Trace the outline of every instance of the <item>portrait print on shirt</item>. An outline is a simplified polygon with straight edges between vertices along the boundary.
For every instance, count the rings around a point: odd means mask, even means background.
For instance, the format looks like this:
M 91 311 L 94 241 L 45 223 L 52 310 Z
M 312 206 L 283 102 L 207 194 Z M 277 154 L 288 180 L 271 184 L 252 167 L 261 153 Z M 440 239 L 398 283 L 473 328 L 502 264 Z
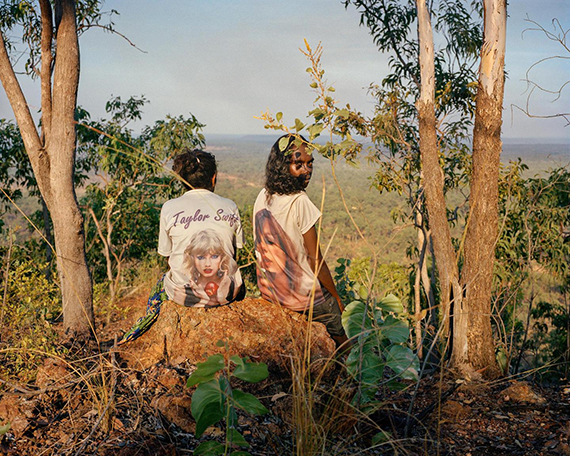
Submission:
M 235 284 L 236 274 L 238 267 L 236 262 L 230 253 L 225 249 L 224 244 L 219 234 L 212 229 L 205 229 L 194 234 L 184 252 L 184 267 L 189 280 L 184 286 L 184 294 L 183 301 L 185 306 L 211 307 L 226 304 L 234 300 L 241 284 Z
M 258 284 L 261 294 L 264 298 L 273 302 L 278 302 L 286 307 L 296 310 L 303 310 L 309 305 L 313 288 L 313 280 L 310 276 L 307 280 L 307 274 L 300 262 L 299 258 L 307 255 L 303 252 L 299 252 L 299 249 L 304 249 L 304 245 L 294 243 L 269 210 L 261 209 L 255 215 L 255 249 L 258 262 L 257 269 Z M 323 300 L 322 290 L 318 285 L 315 289 L 314 301 L 319 302 Z
M 235 259 L 235 250 L 243 246 L 243 234 L 238 209 L 234 202 L 204 189 L 195 189 L 187 192 L 180 197 L 165 203 L 161 211 L 161 219 L 159 239 L 159 254 L 168 257 L 170 271 L 165 275 L 164 283 L 169 299 L 181 305 L 192 307 L 209 307 L 228 304 L 239 299 L 244 292 L 243 281 Z

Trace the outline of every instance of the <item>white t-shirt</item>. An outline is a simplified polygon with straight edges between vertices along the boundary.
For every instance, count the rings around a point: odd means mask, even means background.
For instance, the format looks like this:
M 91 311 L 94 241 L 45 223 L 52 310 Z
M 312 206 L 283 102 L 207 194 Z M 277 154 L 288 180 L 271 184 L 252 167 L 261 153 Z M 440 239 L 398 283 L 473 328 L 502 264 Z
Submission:
M 164 280 L 165 290 L 170 300 L 182 305 L 200 307 L 223 305 L 233 301 L 242 283 L 241 275 L 234 259 L 235 249 L 243 247 L 243 236 L 241 222 L 237 206 L 234 202 L 205 189 L 193 189 L 178 198 L 167 201 L 161 209 L 158 253 L 169 258 L 170 269 Z
M 311 304 L 314 289 L 314 305 L 320 305 L 324 300 L 323 291 L 309 263 L 303 237 L 315 224 L 322 215 L 304 191 L 290 195 L 274 195 L 267 202 L 267 193 L 264 188 L 258 195 L 253 210 L 254 218 L 253 222 L 256 253 L 258 286 L 263 297 L 270 301 L 279 303 L 285 307 L 297 311 L 305 311 Z

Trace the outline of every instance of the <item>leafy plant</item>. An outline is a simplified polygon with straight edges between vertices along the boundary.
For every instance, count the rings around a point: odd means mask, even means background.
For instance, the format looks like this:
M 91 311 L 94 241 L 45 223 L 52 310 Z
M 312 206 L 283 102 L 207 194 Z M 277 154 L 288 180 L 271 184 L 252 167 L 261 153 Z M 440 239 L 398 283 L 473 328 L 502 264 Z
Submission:
M 232 447 L 249 447 L 248 443 L 243 436 L 237 429 L 237 416 L 236 409 L 240 409 L 252 415 L 262 415 L 269 412 L 255 396 L 232 387 L 230 382 L 233 377 L 249 383 L 256 383 L 265 379 L 268 375 L 267 365 L 263 363 L 251 363 L 246 359 L 235 355 L 226 360 L 222 354 L 211 355 L 204 363 L 198 363 L 197 368 L 188 379 L 187 387 L 198 385 L 192 396 L 191 412 L 196 422 L 196 437 L 200 437 L 208 427 L 222 420 L 226 420 L 226 432 L 225 445 L 215 441 L 202 442 L 194 451 L 194 455 L 209 455 L 230 454 L 236 456 L 250 454 L 243 450 L 229 452 Z M 219 340 L 216 345 L 227 349 L 227 342 Z
M 410 327 L 407 315 L 402 304 L 398 298 L 391 294 L 378 301 L 371 299 L 364 301 L 354 301 L 347 306 L 342 316 L 342 323 L 348 337 L 354 340 L 354 345 L 346 360 L 346 366 L 348 373 L 359 383 L 358 392 L 354 399 L 355 404 L 360 405 L 373 401 L 377 391 L 384 384 L 394 387 L 399 387 L 396 378 L 418 380 L 419 359 L 407 345 L 410 335 Z M 385 380 L 386 368 L 390 369 L 394 375 Z

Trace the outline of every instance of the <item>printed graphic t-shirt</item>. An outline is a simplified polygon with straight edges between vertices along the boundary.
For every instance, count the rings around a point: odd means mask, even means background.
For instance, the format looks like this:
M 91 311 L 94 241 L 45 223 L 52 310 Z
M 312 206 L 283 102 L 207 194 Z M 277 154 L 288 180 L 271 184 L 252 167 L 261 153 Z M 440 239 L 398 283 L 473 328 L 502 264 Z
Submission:
M 257 276 L 259 289 L 263 297 L 270 301 L 279 303 L 285 307 L 295 311 L 303 311 L 309 308 L 312 298 L 312 291 L 314 287 L 314 306 L 320 305 L 324 300 L 323 291 L 309 263 L 303 237 L 315 224 L 322 215 L 304 191 L 290 195 L 274 195 L 267 202 L 267 193 L 264 188 L 258 196 L 254 206 L 254 237 L 257 261 Z
M 170 300 L 186 306 L 202 307 L 224 305 L 234 300 L 242 284 L 242 278 L 234 258 L 235 249 L 243 247 L 243 233 L 238 208 L 234 202 L 204 189 L 195 189 L 187 192 L 180 197 L 166 202 L 161 209 L 158 253 L 169 258 L 170 269 L 164 280 L 165 290 Z

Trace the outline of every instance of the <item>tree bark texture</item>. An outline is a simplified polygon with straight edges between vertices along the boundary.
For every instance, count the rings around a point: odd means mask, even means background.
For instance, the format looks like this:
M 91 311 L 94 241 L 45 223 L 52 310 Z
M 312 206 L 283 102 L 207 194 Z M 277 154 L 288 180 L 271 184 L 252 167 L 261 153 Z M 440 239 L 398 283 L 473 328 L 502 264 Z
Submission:
M 452 355 L 452 363 L 458 367 L 466 366 L 479 371 L 485 370 L 487 376 L 495 376 L 498 371 L 496 364 L 491 324 L 491 298 L 495 249 L 498 233 L 498 185 L 500 156 L 502 145 L 500 137 L 504 86 L 504 68 L 506 25 L 506 0 L 485 0 L 484 39 L 481 56 L 473 138 L 472 171 L 470 183 L 470 210 L 465 241 L 465 259 L 462 274 L 462 284 L 465 290 L 465 297 L 462 307 L 457 309 L 455 318 L 454 351 Z
M 451 235 L 448 223 L 444 190 L 444 177 L 439 158 L 436 128 L 435 105 L 435 79 L 433 34 L 428 10 L 424 0 L 417 0 L 418 18 L 418 32 L 420 51 L 419 56 L 421 76 L 420 98 L 417 103 L 423 183 L 435 258 L 441 290 L 441 309 L 440 322 L 443 326 L 443 332 L 444 336 L 449 336 L 449 323 L 450 307 L 452 298 L 457 302 L 462 296 L 459 285 L 457 262 L 451 239 Z
M 66 332 L 72 336 L 89 336 L 93 330 L 92 285 L 85 254 L 83 219 L 77 201 L 73 181 L 76 147 L 75 114 L 79 76 L 79 49 L 76 25 L 75 4 L 74 0 L 58 0 L 55 5 L 58 12 L 57 37 L 54 33 L 53 15 L 49 0 L 41 0 L 40 4 L 42 20 L 42 67 L 40 74 L 42 97 L 42 133 L 40 137 L 8 56 L 4 39 L 0 35 L 0 77 L 16 118 L 40 191 L 48 208 L 53 221 L 56 254 L 62 294 L 64 325 Z M 51 55 L 52 39 L 56 40 L 56 59 Z M 52 64 L 55 59 L 52 84 Z M 50 56 L 43 55 L 50 51 Z

